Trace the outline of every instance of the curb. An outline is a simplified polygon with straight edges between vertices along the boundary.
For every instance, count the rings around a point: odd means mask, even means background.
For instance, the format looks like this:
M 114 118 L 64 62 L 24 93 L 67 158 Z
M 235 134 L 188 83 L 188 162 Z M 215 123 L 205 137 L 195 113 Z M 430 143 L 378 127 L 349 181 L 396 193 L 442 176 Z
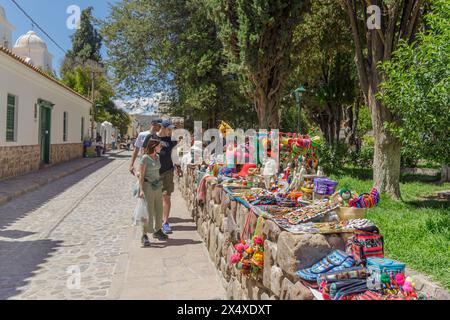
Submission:
M 34 191 L 39 188 L 46 185 L 50 184 L 52 182 L 56 181 L 73 174 L 78 171 L 86 168 L 98 163 L 99 162 L 108 159 L 108 157 L 102 157 L 100 158 L 92 158 L 96 160 L 94 160 L 89 162 L 83 163 L 78 167 L 72 169 L 55 175 L 49 178 L 38 183 L 30 184 L 26 187 L 12 194 L 2 196 L 0 194 L 0 205 L 5 204 L 27 193 Z M 121 151 L 114 154 L 116 155 L 121 153 L 125 151 Z

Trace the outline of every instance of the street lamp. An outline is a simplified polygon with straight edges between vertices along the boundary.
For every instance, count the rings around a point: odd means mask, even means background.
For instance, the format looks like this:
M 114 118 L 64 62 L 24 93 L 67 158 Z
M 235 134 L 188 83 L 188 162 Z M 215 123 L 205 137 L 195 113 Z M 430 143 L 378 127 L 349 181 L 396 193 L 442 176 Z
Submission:
M 303 85 L 295 90 L 294 91 L 295 98 L 298 105 L 298 120 L 297 133 L 300 133 L 301 112 L 301 103 L 303 95 L 306 91 L 306 90 Z

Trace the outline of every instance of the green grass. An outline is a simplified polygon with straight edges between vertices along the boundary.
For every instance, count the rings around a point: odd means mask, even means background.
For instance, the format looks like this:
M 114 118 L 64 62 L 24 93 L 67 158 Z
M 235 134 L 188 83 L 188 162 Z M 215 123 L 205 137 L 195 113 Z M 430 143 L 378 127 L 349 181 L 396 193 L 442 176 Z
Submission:
M 410 268 L 428 275 L 433 280 L 450 290 L 450 202 L 427 197 L 438 191 L 450 190 L 450 183 L 438 185 L 430 181 L 428 177 L 407 175 L 402 177 L 401 189 L 402 201 L 395 201 L 383 196 L 381 202 L 378 207 L 368 210 L 367 218 L 375 222 L 385 237 L 385 250 L 388 257 L 405 262 Z M 332 177 L 340 182 L 338 188 L 346 187 L 359 193 L 371 191 L 372 186 L 371 173 L 367 170 L 345 169 L 340 173 Z

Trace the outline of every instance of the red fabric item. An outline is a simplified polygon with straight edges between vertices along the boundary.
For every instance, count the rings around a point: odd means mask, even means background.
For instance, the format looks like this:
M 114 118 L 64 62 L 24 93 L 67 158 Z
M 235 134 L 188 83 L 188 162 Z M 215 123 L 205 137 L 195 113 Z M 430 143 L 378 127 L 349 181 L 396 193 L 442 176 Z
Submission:
M 249 169 L 253 168 L 257 168 L 256 164 L 248 163 L 246 165 L 245 163 L 242 169 L 239 174 L 240 177 L 244 177 L 248 175 L 248 173 Z

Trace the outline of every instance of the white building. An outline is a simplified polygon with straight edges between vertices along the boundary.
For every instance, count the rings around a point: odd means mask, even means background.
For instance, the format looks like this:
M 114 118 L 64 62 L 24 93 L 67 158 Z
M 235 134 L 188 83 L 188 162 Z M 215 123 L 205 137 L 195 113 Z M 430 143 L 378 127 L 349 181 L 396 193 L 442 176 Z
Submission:
M 0 179 L 18 175 L 33 171 L 47 165 L 51 165 L 81 157 L 83 153 L 83 137 L 89 134 L 91 101 L 83 96 L 77 93 L 43 71 L 51 66 L 51 57 L 43 40 L 31 33 L 18 38 L 16 44 L 18 48 L 7 48 L 0 45 Z M 10 36 L 3 31 L 12 29 L 5 16 L 4 11 L 0 5 L 0 29 L 4 33 L 0 35 L 0 39 L 4 39 Z M 23 50 L 23 56 L 18 55 L 16 49 Z M 45 64 L 32 65 L 36 62 Z
M 7 21 L 6 16 L 5 10 L 0 5 L 0 46 L 10 49 L 12 44 L 12 33 L 15 29 L 13 25 L 9 22 Z
M 16 42 L 12 51 L 19 56 L 24 57 L 28 62 L 41 69 L 48 72 L 53 72 L 52 62 L 54 57 L 48 52 L 47 46 L 43 40 L 33 31 L 30 31 L 18 38 Z

